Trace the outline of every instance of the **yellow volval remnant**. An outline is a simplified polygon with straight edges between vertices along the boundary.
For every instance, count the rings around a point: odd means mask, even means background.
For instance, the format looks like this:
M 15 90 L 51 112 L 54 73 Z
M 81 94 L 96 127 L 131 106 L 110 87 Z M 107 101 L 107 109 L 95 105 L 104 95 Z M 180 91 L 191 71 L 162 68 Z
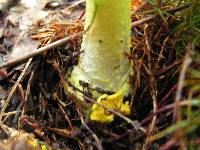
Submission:
M 39 140 L 35 139 L 28 139 L 27 142 L 34 150 L 52 150 L 52 148 L 51 147 L 47 148 L 47 146 L 43 143 L 44 144 L 39 144 Z
M 130 113 L 130 108 L 129 103 L 127 100 L 124 104 L 123 102 L 124 94 L 123 90 L 120 90 L 120 91 L 110 96 L 105 94 L 98 98 L 97 102 L 105 106 L 110 109 L 112 109 L 121 113 L 125 115 L 129 115 Z M 114 115 L 105 110 L 105 109 L 97 104 L 94 104 L 92 107 L 92 112 L 90 116 L 90 119 L 95 121 L 102 122 L 112 122 L 114 119 Z

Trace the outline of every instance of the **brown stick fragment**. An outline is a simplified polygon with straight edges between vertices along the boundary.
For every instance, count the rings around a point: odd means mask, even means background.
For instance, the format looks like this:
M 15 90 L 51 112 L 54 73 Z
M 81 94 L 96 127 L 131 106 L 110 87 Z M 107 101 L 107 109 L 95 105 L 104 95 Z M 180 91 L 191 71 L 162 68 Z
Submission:
M 55 48 L 64 44 L 70 40 L 73 40 L 71 39 L 76 38 L 82 36 L 84 32 L 80 32 L 76 34 L 70 36 L 57 41 L 43 47 L 39 48 L 32 52 L 23 56 L 19 57 L 15 59 L 9 60 L 6 62 L 0 64 L 0 69 L 6 67 L 15 65 L 19 63 L 23 62 L 28 59 L 41 54 L 44 52 L 49 51 L 47 50 L 51 50 Z
M 131 26 L 132 24 L 132 28 L 133 27 L 146 23 L 156 18 L 157 15 L 155 14 L 156 15 L 152 15 L 142 19 L 132 22 Z M 186 9 L 191 6 L 191 4 L 187 4 L 187 5 L 182 6 L 170 9 L 166 10 L 166 12 L 170 14 L 174 14 L 175 13 L 183 10 Z

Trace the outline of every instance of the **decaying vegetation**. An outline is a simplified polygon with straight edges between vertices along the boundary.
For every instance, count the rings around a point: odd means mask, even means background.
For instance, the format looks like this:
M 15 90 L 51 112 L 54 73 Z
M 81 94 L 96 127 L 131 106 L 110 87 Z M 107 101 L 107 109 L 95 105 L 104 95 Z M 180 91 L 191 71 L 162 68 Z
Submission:
M 108 113 L 113 113 L 117 117 L 111 124 L 94 122 L 89 119 L 90 109 L 94 103 L 99 104 L 89 95 L 84 95 L 85 101 L 79 101 L 75 95 L 68 93 L 64 90 L 64 86 L 68 79 L 64 75 L 71 72 L 73 66 L 77 64 L 78 58 L 81 53 L 80 49 L 83 32 L 85 3 L 84 1 L 79 1 L 68 5 L 68 3 L 54 5 L 50 2 L 42 7 L 48 10 L 51 9 L 52 12 L 37 20 L 31 25 L 23 38 L 17 38 L 22 29 L 18 30 L 20 25 L 19 22 L 13 22 L 5 19 L 7 15 L 4 8 L 3 16 L 1 14 L 0 47 L 0 69 L 0 87 L 1 109 L 0 118 L 1 136 L 0 149 L 6 149 L 5 145 L 6 141 L 10 147 L 15 147 L 21 141 L 21 147 L 26 147 L 28 143 L 37 149 L 80 149 L 158 149 L 162 150 L 173 149 L 199 149 L 200 144 L 200 76 L 199 52 L 200 48 L 200 0 L 132 0 L 132 26 L 131 53 L 126 55 L 133 64 L 134 75 L 131 79 L 132 92 L 130 101 L 131 109 L 131 115 L 125 116 L 115 110 L 111 110 L 104 106 Z M 23 55 L 15 55 L 16 57 L 9 57 L 11 53 L 9 50 L 15 47 L 22 49 L 25 45 L 29 47 L 28 52 Z M 19 132 L 23 130 L 23 140 L 13 140 L 11 136 L 11 132 Z M 27 141 L 27 133 L 31 134 Z M 33 135 L 38 139 L 33 140 Z M 4 61 L 6 55 L 8 60 Z M 25 37 L 27 40 L 20 40 Z M 21 45 L 17 43 L 21 41 Z M 30 139 L 35 142 L 30 142 Z

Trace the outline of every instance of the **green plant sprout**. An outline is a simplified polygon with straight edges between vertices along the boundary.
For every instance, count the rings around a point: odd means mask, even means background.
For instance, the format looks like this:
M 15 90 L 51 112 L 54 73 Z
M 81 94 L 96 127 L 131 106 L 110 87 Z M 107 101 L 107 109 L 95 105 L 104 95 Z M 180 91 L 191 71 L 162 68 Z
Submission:
M 93 98 L 110 109 L 113 109 L 125 115 L 130 114 L 130 108 L 128 100 L 124 104 L 123 99 L 126 94 L 130 93 L 131 89 L 129 83 L 129 77 L 132 72 L 132 67 L 130 62 L 127 56 L 129 54 L 131 41 L 131 0 L 86 0 L 86 17 L 84 29 L 88 31 L 83 35 L 83 39 L 81 49 L 84 52 L 80 55 L 78 65 L 73 68 L 70 79 L 71 84 L 83 92 L 83 88 L 82 84 L 84 83 L 88 85 L 89 92 L 91 93 Z M 92 111 L 90 115 L 90 119 L 95 121 L 102 122 L 112 122 L 114 118 L 114 115 L 107 112 L 103 108 L 96 104 L 92 105 Z M 82 96 L 78 91 L 73 91 L 79 98 L 83 100 Z

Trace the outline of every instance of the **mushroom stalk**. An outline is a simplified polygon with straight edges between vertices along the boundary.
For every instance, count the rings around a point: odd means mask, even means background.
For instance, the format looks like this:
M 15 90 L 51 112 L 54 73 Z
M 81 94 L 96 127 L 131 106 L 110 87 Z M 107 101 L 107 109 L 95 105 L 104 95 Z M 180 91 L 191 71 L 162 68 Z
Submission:
M 79 60 L 78 65 L 74 67 L 71 76 L 70 81 L 74 86 L 80 90 L 83 90 L 83 87 L 81 83 L 87 83 L 89 91 L 95 99 L 96 98 L 102 95 L 102 91 L 109 93 L 116 93 L 121 90 L 125 87 L 127 92 L 128 79 L 132 69 L 131 65 L 128 59 L 126 54 L 129 54 L 130 49 L 131 33 L 131 0 L 86 0 L 86 11 L 85 30 L 89 29 L 83 37 L 81 48 L 83 52 L 80 56 Z

